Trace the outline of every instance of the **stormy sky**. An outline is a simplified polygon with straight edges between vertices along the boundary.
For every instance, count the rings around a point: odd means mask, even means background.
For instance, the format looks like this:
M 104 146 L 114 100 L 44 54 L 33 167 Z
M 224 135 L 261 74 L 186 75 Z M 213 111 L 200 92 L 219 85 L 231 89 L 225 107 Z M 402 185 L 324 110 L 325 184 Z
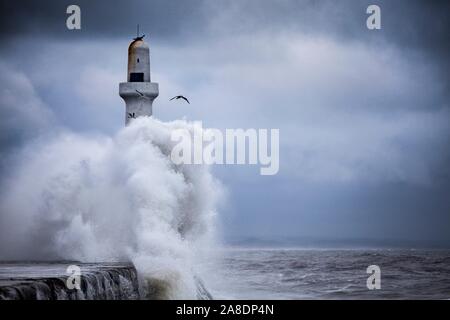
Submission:
M 293 239 L 299 243 L 318 243 L 401 244 L 450 246 L 450 143 L 449 64 L 450 3 L 446 1 L 312 1 L 203 0 L 175 1 L 58 1 L 1 1 L 0 44 L 0 126 L 1 174 L 5 177 L 15 153 L 26 143 L 64 128 L 88 134 L 103 133 L 112 134 L 123 126 L 124 104 L 118 94 L 118 83 L 126 80 L 127 47 L 139 24 L 150 45 L 152 80 L 160 84 L 160 96 L 154 101 L 154 116 L 165 121 L 175 119 L 202 120 L 204 127 L 231 128 L 280 128 L 280 172 L 274 176 L 260 176 L 258 166 L 215 166 L 214 170 L 228 190 L 227 200 L 221 212 L 223 237 L 231 241 L 245 238 L 272 239 Z M 81 30 L 69 31 L 66 27 L 66 7 L 77 3 L 81 8 Z M 381 6 L 382 30 L 368 30 L 366 9 L 371 3 Z M 191 101 L 190 105 L 169 102 L 169 97 L 184 93 Z

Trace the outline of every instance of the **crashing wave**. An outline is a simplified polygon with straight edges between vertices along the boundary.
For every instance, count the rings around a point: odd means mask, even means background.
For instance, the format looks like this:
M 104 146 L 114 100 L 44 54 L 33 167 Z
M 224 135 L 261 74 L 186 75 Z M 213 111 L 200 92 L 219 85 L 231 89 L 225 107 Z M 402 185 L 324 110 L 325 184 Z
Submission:
M 161 288 L 156 298 L 181 299 L 191 299 L 208 296 L 196 276 L 195 265 L 203 259 L 214 241 L 214 225 L 217 203 L 221 193 L 221 186 L 212 176 L 206 165 L 175 165 L 169 158 L 174 143 L 170 138 L 172 130 L 182 128 L 191 132 L 203 129 L 193 123 L 178 121 L 166 123 L 150 118 L 139 118 L 112 137 L 104 136 L 83 136 L 66 132 L 45 141 L 41 141 L 26 148 L 11 168 L 11 177 L 2 188 L 0 207 L 0 259 L 68 259 L 86 262 L 111 261 L 131 261 L 138 271 L 140 288 L 144 297 L 155 297 L 151 291 L 156 287 Z

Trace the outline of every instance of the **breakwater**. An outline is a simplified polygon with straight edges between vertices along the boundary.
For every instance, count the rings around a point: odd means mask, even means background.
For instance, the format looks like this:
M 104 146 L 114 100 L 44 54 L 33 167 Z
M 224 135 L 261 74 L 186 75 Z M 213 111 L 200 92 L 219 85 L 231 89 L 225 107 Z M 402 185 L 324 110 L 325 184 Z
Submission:
M 137 271 L 131 263 L 89 263 L 67 262 L 53 262 L 5 263 L 0 263 L 0 300 L 131 300 L 140 299 Z M 70 289 L 67 285 L 67 279 L 71 275 L 67 268 L 71 265 L 75 265 L 79 267 L 81 272 L 79 286 L 79 290 L 74 288 Z

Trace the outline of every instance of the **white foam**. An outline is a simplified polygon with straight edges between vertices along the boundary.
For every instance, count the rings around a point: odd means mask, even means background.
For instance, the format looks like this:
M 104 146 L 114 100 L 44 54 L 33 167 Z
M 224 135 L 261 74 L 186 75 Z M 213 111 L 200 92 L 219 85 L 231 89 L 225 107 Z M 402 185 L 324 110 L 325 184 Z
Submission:
M 201 130 L 197 125 L 183 121 L 166 123 L 150 118 L 140 118 L 113 137 L 103 136 L 90 137 L 65 132 L 50 140 L 28 146 L 15 165 L 10 180 L 2 186 L 0 225 L 0 259 L 74 259 L 83 261 L 132 260 L 143 279 L 156 279 L 168 284 L 168 298 L 195 298 L 194 267 L 195 261 L 214 238 L 214 220 L 221 187 L 204 165 L 174 166 L 169 157 L 173 142 L 169 139 L 171 130 L 178 128 Z

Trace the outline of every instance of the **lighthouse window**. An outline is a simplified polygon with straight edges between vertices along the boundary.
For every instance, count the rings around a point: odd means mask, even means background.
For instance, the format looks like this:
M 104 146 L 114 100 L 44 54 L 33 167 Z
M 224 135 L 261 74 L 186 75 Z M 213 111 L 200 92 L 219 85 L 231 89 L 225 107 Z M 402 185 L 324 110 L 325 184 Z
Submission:
M 130 80 L 128 81 L 133 82 L 144 82 L 144 73 L 130 73 Z
M 137 63 L 139 63 L 139 58 L 137 58 Z

